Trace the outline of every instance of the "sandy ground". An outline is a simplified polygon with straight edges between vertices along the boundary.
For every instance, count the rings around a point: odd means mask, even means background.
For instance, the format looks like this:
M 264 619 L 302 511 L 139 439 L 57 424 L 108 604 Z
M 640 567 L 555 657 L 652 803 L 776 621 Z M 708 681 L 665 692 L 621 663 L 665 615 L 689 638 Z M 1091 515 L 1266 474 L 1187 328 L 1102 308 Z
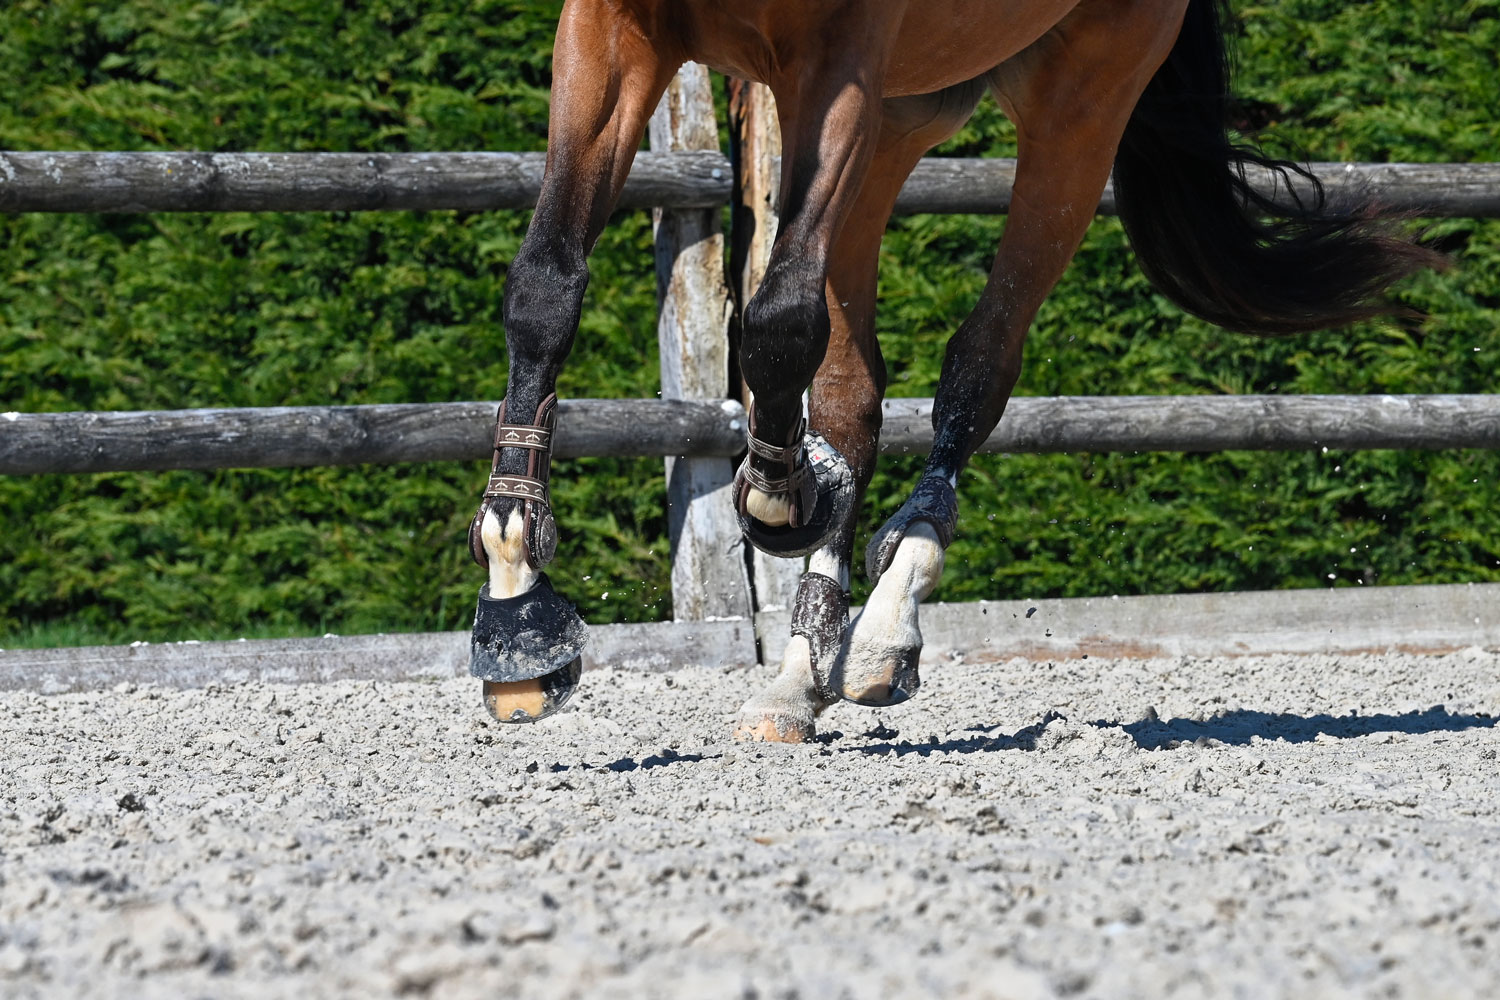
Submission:
M 1500 654 L 1475 650 L 1445 657 L 1326 657 L 935 665 L 915 703 L 881 712 L 836 705 L 817 744 L 799 748 L 737 746 L 726 739 L 736 707 L 761 677 L 706 670 L 663 675 L 592 672 L 570 712 L 532 727 L 499 727 L 479 713 L 477 682 L 233 687 L 203 691 L 124 689 L 87 696 L 0 695 L 0 997 L 48 996 L 835 997 L 1494 997 L 1500 964 L 1500 732 Z

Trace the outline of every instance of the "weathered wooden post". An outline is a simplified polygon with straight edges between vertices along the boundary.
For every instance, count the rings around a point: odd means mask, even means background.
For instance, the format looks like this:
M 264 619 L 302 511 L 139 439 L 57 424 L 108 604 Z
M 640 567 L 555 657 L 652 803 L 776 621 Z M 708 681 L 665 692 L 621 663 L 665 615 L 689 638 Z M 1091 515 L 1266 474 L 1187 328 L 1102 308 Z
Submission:
M 724 277 L 725 246 L 719 209 L 655 210 L 655 250 L 659 311 L 658 330 L 663 398 L 728 400 L 730 295 Z M 738 617 L 751 619 L 754 614 L 744 544 L 733 509 L 730 490 L 734 469 L 730 458 L 666 458 L 674 617 L 679 620 Z M 679 71 L 650 121 L 649 138 L 652 151 L 720 150 L 709 70 L 690 62 Z
M 766 85 L 733 79 L 730 84 L 730 136 L 736 179 L 733 212 L 731 265 L 736 301 L 740 311 L 753 294 L 764 275 L 778 227 L 779 168 L 781 139 L 774 96 Z M 757 609 L 789 609 L 794 602 L 805 560 L 776 558 L 751 549 L 751 573 Z M 742 383 L 735 389 L 748 410 L 751 401 L 749 389 Z

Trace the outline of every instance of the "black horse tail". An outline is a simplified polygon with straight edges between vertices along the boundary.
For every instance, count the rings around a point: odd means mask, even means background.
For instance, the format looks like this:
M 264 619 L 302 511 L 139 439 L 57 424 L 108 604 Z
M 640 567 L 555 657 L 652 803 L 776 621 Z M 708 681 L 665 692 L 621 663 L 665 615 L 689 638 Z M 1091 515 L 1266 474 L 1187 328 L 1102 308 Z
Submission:
M 1119 214 L 1145 274 L 1161 292 L 1189 312 L 1225 328 L 1270 335 L 1334 327 L 1377 314 L 1407 312 L 1378 298 L 1391 283 L 1422 268 L 1444 266 L 1447 258 L 1375 221 L 1378 207 L 1363 195 L 1331 200 L 1307 168 L 1234 143 L 1227 132 L 1231 120 L 1230 59 L 1224 35 L 1228 14 L 1227 0 L 1191 0 L 1180 35 L 1167 59 L 1146 88 L 1125 130 L 1114 165 L 1114 187 Z M 1271 172 L 1283 194 L 1281 210 L 1249 184 L 1247 169 Z M 1294 191 L 1292 216 L 1285 219 L 1287 197 Z

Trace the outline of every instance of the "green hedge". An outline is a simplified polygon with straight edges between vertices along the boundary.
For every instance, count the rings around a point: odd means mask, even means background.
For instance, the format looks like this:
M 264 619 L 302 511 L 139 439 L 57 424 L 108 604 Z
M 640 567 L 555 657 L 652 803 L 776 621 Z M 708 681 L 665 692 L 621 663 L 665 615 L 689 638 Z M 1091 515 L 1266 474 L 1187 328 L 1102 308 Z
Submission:
M 527 221 L 522 213 L 20 216 L 0 220 L 0 410 L 39 411 L 432 401 L 498 397 L 506 374 L 499 292 Z M 243 2 L 15 0 L 0 11 L 0 60 L 10 80 L 0 112 L 0 146 L 17 149 L 404 150 L 544 148 L 552 3 L 499 2 L 333 5 L 297 0 Z M 121 474 L 0 480 L 0 645 L 464 627 L 481 576 L 466 557 L 462 535 L 484 472 L 477 462 L 374 468 Z M 1301 454 L 991 456 L 978 460 L 961 487 L 962 517 L 939 598 L 958 599 L 1500 579 L 1500 517 L 1492 500 L 1500 460 L 1486 453 Z M 1183 315 L 1143 282 L 1116 222 L 1100 221 L 1033 329 L 1019 393 L 1493 392 L 1500 363 L 1500 225 L 1457 219 L 1431 229 L 1458 266 L 1409 281 L 1398 295 L 1429 318 L 1272 342 L 1229 335 Z M 1240 8 L 1244 115 L 1312 158 L 1427 161 L 1500 159 L 1494 108 L 1500 105 L 1500 3 L 1288 1 Z M 651 620 L 671 615 L 660 463 L 581 459 L 556 466 L 563 539 L 554 576 L 593 621 Z M 931 395 L 944 341 L 978 295 L 1004 219 L 916 216 L 894 222 L 883 251 L 880 326 L 896 395 Z M 657 389 L 649 217 L 619 215 L 595 252 L 582 332 L 560 390 L 570 396 L 651 396 Z M 1014 148 L 1009 126 L 990 103 L 943 152 L 1002 155 Z M 888 462 L 866 508 L 867 529 L 898 506 L 920 463 Z

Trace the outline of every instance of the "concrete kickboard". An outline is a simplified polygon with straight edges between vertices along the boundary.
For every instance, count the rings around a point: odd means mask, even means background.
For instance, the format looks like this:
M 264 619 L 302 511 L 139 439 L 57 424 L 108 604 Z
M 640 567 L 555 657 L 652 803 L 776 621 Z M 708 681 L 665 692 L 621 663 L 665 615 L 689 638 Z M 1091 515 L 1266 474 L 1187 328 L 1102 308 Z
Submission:
M 186 688 L 251 681 L 305 683 L 343 679 L 414 680 L 467 675 L 469 634 L 463 631 L 265 640 L 159 643 L 112 646 L 0 651 L 0 690 L 34 690 L 46 693 L 98 690 L 124 683 Z M 662 671 L 685 667 L 742 667 L 757 662 L 752 625 L 746 619 L 708 622 L 668 622 L 591 626 L 590 644 L 584 655 L 585 669 L 607 666 L 644 671 Z
M 1500 583 L 1372 588 L 926 604 L 920 610 L 925 660 L 1069 659 L 1086 657 L 1216 656 L 1382 652 L 1439 653 L 1471 647 L 1500 648 Z M 342 679 L 407 680 L 461 676 L 467 672 L 468 632 L 446 632 L 0 651 L 0 690 L 32 690 L 48 693 L 105 689 L 123 683 L 185 688 L 250 681 L 311 683 Z M 779 662 L 787 640 L 790 616 L 785 610 L 757 614 L 754 630 L 747 620 L 593 625 L 584 666 L 650 671 L 755 665 L 757 633 L 765 662 Z
M 1500 647 L 1500 584 L 1463 584 L 1142 596 L 923 604 L 919 622 L 924 639 L 924 660 L 939 661 L 957 654 L 969 659 L 1070 659 L 1088 656 L 1128 658 L 1379 652 L 1440 653 L 1471 647 Z M 778 661 L 786 643 L 791 615 L 777 611 L 758 614 L 756 623 L 765 658 Z

